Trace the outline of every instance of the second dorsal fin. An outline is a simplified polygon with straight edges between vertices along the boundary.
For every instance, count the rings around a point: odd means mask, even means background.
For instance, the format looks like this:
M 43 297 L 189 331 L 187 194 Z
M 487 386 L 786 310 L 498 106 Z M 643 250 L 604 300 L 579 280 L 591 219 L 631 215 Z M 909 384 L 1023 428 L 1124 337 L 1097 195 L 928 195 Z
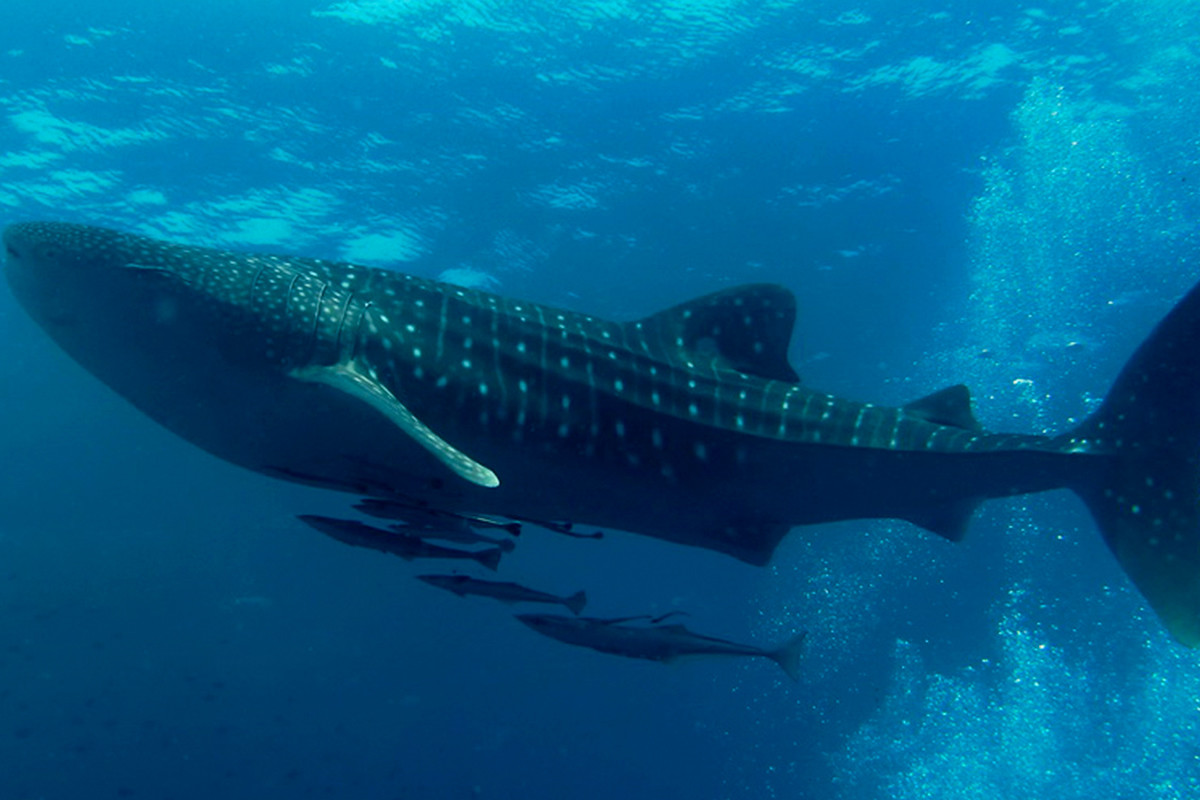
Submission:
M 972 431 L 981 431 L 982 427 L 972 414 L 970 390 L 965 385 L 957 384 L 943 389 L 906 404 L 903 408 L 909 414 L 936 424 L 956 427 Z
M 658 342 L 664 349 L 682 351 L 690 361 L 701 360 L 719 369 L 727 369 L 767 379 L 795 383 L 799 382 L 799 377 L 788 361 L 788 353 L 796 312 L 795 298 L 787 288 L 773 284 L 752 284 L 716 292 L 656 313 L 636 323 L 648 339 Z

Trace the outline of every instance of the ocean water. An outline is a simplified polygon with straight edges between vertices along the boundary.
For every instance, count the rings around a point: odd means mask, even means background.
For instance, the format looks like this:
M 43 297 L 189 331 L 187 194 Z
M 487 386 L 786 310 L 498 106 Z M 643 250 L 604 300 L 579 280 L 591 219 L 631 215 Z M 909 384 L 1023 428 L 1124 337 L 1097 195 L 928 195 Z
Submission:
M 1061 431 L 1095 407 L 1123 360 L 1197 277 L 1200 156 L 1200 6 L 1180 0 L 968 4 L 762 0 L 527 0 L 211 0 L 201 3 L 6 0 L 0 10 L 0 207 L 5 221 L 54 219 L 110 226 L 193 244 L 336 258 L 436 277 L 607 317 L 629 319 L 706 292 L 744 282 L 777 281 L 797 293 L 801 311 L 791 356 L 806 383 L 847 396 L 897 405 L 954 382 L 972 385 L 979 417 L 992 430 Z M 528 531 L 504 576 L 563 593 L 586 587 L 599 616 L 687 610 L 690 628 L 766 646 L 807 628 L 810 642 L 802 680 L 793 685 L 769 662 L 711 660 L 660 666 L 567 647 L 532 634 L 487 600 L 461 600 L 410 579 L 419 568 L 322 538 L 292 519 L 295 513 L 344 514 L 350 498 L 273 481 L 217 461 L 156 427 L 58 351 L 3 290 L 0 312 L 0 798 L 936 798 L 1190 798 L 1200 793 L 1200 659 L 1171 641 L 1110 556 L 1081 504 L 1063 492 L 987 504 L 957 546 L 898 522 L 855 522 L 796 530 L 765 569 L 629 534 L 584 542 Z

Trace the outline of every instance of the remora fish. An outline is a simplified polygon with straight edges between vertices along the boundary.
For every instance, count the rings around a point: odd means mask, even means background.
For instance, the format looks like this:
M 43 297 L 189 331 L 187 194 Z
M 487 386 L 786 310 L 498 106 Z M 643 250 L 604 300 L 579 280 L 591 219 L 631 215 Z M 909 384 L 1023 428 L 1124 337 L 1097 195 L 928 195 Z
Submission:
M 8 282 L 22 306 L 72 357 L 158 422 L 214 454 L 255 470 L 320 486 L 411 498 L 434 508 L 520 519 L 572 520 L 720 551 L 763 565 L 791 526 L 857 518 L 902 518 L 954 541 L 962 537 L 971 514 L 982 500 L 1066 487 L 1083 497 L 1112 552 L 1173 635 L 1188 646 L 1200 645 L 1200 287 L 1189 291 L 1129 360 L 1098 411 L 1076 428 L 1054 437 L 984 433 L 973 417 L 966 388 L 951 387 L 897 409 L 843 399 L 801 385 L 786 357 L 796 309 L 792 294 L 773 284 L 731 288 L 625 324 L 382 270 L 297 257 L 245 254 L 171 244 L 105 229 L 61 223 L 27 223 L 5 229 Z
M 501 530 L 513 536 L 519 536 L 521 532 L 521 524 L 517 522 L 504 522 L 437 509 L 423 508 L 407 504 L 370 498 L 366 498 L 355 505 L 356 509 L 376 518 L 399 520 L 409 528 L 461 532 L 467 532 L 482 528 Z
M 490 537 L 477 533 L 470 529 L 443 529 L 429 528 L 404 524 L 391 524 L 389 529 L 398 533 L 415 538 L 425 540 L 437 540 L 453 542 L 461 544 L 486 544 L 498 547 L 501 551 L 508 553 L 515 550 L 515 542 L 511 539 L 499 539 Z
M 499 582 L 482 580 L 460 575 L 436 575 L 431 574 L 417 576 L 419 580 L 434 586 L 451 592 L 461 597 L 469 595 L 489 597 L 508 603 L 539 603 L 563 605 L 576 615 L 581 613 L 587 602 L 586 593 L 582 591 L 563 597 L 528 588 L 512 582 Z
M 576 538 L 597 539 L 603 536 L 602 532 L 580 533 L 574 531 L 572 523 L 515 518 L 507 522 L 486 519 L 475 515 L 463 514 L 446 510 L 422 507 L 396 500 L 386 500 L 367 497 L 356 504 L 355 508 L 368 515 L 380 518 L 405 520 L 410 526 L 443 529 L 451 524 L 456 528 L 490 528 L 503 530 L 513 536 L 520 536 L 522 523 L 529 523 L 557 533 Z
M 378 528 L 355 521 L 312 515 L 299 515 L 298 519 L 316 530 L 346 544 L 375 550 L 394 555 L 406 560 L 423 559 L 458 559 L 473 560 L 494 571 L 498 568 L 502 552 L 499 548 L 476 551 L 466 551 L 432 545 L 419 538 Z
M 571 617 L 543 614 L 523 614 L 515 617 L 536 632 L 563 642 L 622 656 L 670 663 L 681 657 L 701 655 L 725 655 L 769 658 L 776 662 L 793 681 L 799 680 L 799 663 L 806 632 L 800 633 L 776 649 L 768 650 L 694 633 L 681 624 L 634 626 L 611 620 L 585 617 Z

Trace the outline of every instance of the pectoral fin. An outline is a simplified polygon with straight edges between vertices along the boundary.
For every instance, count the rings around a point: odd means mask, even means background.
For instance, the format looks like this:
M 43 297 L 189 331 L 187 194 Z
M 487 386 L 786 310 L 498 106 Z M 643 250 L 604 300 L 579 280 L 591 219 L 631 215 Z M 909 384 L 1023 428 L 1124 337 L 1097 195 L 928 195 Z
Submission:
M 441 438 L 422 422 L 388 389 L 352 363 L 296 369 L 290 373 L 295 379 L 326 385 L 364 401 L 380 412 L 404 432 L 462 478 L 483 487 L 492 488 L 499 486 L 499 479 L 491 470 L 475 461 Z

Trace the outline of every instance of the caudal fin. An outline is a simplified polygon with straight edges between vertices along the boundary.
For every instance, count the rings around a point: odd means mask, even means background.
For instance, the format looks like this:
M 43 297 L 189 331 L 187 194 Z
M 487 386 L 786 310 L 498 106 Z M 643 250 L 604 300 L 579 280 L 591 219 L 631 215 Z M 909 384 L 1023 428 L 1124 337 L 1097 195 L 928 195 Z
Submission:
M 472 552 L 470 557 L 491 571 L 497 571 L 503 551 L 498 547 L 480 551 Z
M 578 616 L 582 611 L 586 605 L 587 601 L 586 593 L 582 590 L 564 599 L 563 603 L 574 615 Z
M 1067 446 L 1108 454 L 1074 488 L 1085 501 L 1112 552 L 1175 639 L 1191 647 L 1200 646 L 1200 285 L 1196 286 L 1164 318 L 1126 364 L 1099 410 L 1065 438 Z
M 802 631 L 769 655 L 793 681 L 798 682 L 800 675 L 800 662 L 803 652 L 803 646 L 807 635 L 807 631 Z

